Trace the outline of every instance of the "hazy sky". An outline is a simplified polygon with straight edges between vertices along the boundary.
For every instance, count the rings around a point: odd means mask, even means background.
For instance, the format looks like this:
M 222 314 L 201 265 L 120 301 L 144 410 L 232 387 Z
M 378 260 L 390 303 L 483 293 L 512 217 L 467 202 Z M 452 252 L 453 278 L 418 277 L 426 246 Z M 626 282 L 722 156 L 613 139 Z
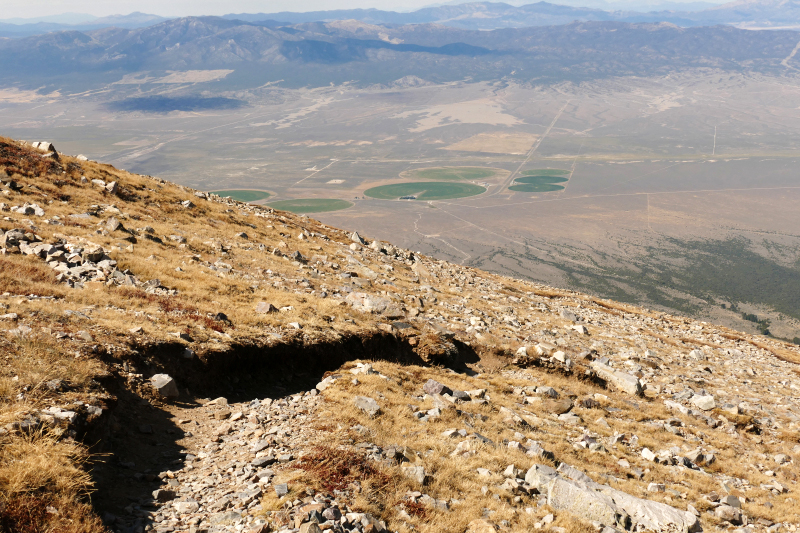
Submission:
M 309 11 L 348 8 L 413 9 L 432 4 L 437 0 L 224 0 L 41 0 L 0 0 L 0 19 L 19 17 L 38 17 L 69 12 L 86 13 L 98 16 L 103 16 L 137 11 L 167 16 L 204 15 L 221 15 L 229 13 L 248 13 L 290 11 Z
M 104 16 L 116 14 L 126 14 L 137 11 L 165 16 L 220 15 L 231 13 L 250 13 L 288 11 L 308 11 L 353 8 L 371 8 L 401 10 L 411 10 L 437 3 L 446 3 L 446 0 L 0 0 L 0 19 L 9 19 L 19 17 L 29 18 L 66 13 L 85 13 L 97 16 Z M 514 5 L 521 5 L 539 0 L 503 0 L 507 3 Z M 554 3 L 581 4 L 574 0 L 566 2 L 549 0 Z M 725 0 L 706 0 L 717 3 Z M 585 2 L 590 5 L 597 2 Z M 672 0 L 680 2 L 685 0 Z

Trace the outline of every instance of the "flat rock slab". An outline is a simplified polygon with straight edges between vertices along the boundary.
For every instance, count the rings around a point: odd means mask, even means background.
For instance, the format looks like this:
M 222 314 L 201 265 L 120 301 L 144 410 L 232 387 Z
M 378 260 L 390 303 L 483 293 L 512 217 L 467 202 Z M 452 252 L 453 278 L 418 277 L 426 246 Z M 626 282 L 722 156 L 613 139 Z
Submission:
M 679 510 L 668 505 L 636 497 L 610 487 L 593 482 L 588 476 L 576 469 L 568 466 L 560 467 L 558 472 L 545 465 L 533 465 L 526 474 L 525 481 L 547 496 L 547 502 L 553 509 L 567 511 L 584 520 L 598 522 L 609 527 L 619 527 L 618 518 L 625 515 L 630 517 L 633 531 L 641 529 L 663 533 L 692 533 L 699 530 L 700 525 L 694 513 Z
M 643 389 L 640 380 L 635 376 L 614 369 L 604 364 L 597 362 L 592 362 L 590 366 L 598 375 L 598 376 L 618 389 L 632 395 L 641 395 Z

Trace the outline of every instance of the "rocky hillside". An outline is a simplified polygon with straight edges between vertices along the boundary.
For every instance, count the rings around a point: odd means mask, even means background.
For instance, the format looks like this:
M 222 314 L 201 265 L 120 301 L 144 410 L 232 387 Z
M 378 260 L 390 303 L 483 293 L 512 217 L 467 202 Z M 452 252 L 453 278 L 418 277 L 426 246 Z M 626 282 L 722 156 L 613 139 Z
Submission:
M 0 138 L 0 419 L 0 525 L 3 531 L 125 532 L 375 532 L 652 531 L 675 532 L 738 528 L 742 531 L 797 531 L 797 461 L 800 457 L 800 354 L 796 347 L 771 339 L 465 268 L 369 239 L 368 234 L 331 228 L 309 218 L 224 199 L 58 152 L 48 143 L 25 143 Z

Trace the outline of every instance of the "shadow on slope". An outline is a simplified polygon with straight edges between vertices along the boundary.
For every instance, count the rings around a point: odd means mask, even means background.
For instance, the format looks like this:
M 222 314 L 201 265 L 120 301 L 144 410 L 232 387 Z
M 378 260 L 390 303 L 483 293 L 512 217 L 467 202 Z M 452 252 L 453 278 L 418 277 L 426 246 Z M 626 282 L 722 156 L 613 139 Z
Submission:
M 153 493 L 170 482 L 166 472 L 180 470 L 193 460 L 180 443 L 193 426 L 179 426 L 172 411 L 202 408 L 206 400 L 223 396 L 232 404 L 267 398 L 276 399 L 310 391 L 329 373 L 354 360 L 383 360 L 421 366 L 426 365 L 406 342 L 390 334 L 368 333 L 335 340 L 314 340 L 288 336 L 272 346 L 238 345 L 188 360 L 182 357 L 186 346 L 177 343 L 144 348 L 133 358 L 124 362 L 125 368 L 145 376 L 166 372 L 174 377 L 181 393 L 180 398 L 169 404 L 144 399 L 152 394 L 146 385 L 137 392 L 119 380 L 106 386 L 118 399 L 115 409 L 102 428 L 87 436 L 88 444 L 95 442 L 92 470 L 96 491 L 91 500 L 98 513 L 112 529 L 131 533 L 153 525 L 143 516 L 131 527 L 118 527 L 116 517 L 129 515 L 125 508 L 130 505 L 137 506 L 141 511 L 152 512 L 161 507 Z M 470 346 L 457 342 L 459 356 L 449 366 L 458 373 L 471 373 L 467 366 L 481 359 Z M 199 414 L 191 419 L 205 419 L 207 415 Z

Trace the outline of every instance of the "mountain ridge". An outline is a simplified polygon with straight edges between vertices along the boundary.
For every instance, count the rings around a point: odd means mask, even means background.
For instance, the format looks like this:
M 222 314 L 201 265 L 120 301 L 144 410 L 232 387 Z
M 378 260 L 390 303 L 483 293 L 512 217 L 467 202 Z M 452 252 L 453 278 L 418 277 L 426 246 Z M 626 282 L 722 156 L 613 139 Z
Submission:
M 790 55 L 799 37 L 792 31 L 747 31 L 725 26 L 683 28 L 667 23 L 575 22 L 568 25 L 483 31 L 467 30 L 432 24 L 419 24 L 393 27 L 361 26 L 349 28 L 339 23 L 304 23 L 286 27 L 274 22 L 246 22 L 214 17 L 185 17 L 134 30 L 108 28 L 89 32 L 61 32 L 0 42 L 0 68 L 5 69 L 7 83 L 23 83 L 36 87 L 60 76 L 85 87 L 118 80 L 124 74 L 151 70 L 236 69 L 237 73 L 228 80 L 258 80 L 259 84 L 280 80 L 291 86 L 317 86 L 350 82 L 366 85 L 391 82 L 408 74 L 435 82 L 507 78 L 523 82 L 591 79 L 595 77 L 630 75 L 644 76 L 681 68 L 714 68 L 740 70 L 785 71 L 784 59 Z M 443 63 L 442 57 L 454 58 Z
M 541 1 L 520 6 L 514 6 L 500 2 L 472 2 L 423 8 L 410 12 L 385 11 L 373 8 L 301 12 L 251 13 L 225 14 L 220 18 L 250 22 L 277 21 L 285 25 L 353 19 L 372 24 L 388 25 L 427 24 L 435 23 L 468 30 L 493 30 L 503 28 L 518 28 L 566 24 L 578 21 L 611 21 L 635 23 L 652 22 L 669 22 L 686 27 L 726 24 L 735 24 L 756 27 L 780 27 L 800 24 L 797 2 L 782 0 L 735 0 L 728 3 L 694 11 L 675 9 L 663 9 L 655 11 L 641 11 L 612 9 L 606 10 L 595 7 L 578 7 Z M 150 26 L 170 19 L 136 12 L 128 15 L 117 15 L 89 20 L 83 23 L 64 24 L 43 20 L 33 23 L 0 21 L 0 37 L 22 37 L 57 31 L 88 31 L 110 27 L 119 27 L 131 29 Z

